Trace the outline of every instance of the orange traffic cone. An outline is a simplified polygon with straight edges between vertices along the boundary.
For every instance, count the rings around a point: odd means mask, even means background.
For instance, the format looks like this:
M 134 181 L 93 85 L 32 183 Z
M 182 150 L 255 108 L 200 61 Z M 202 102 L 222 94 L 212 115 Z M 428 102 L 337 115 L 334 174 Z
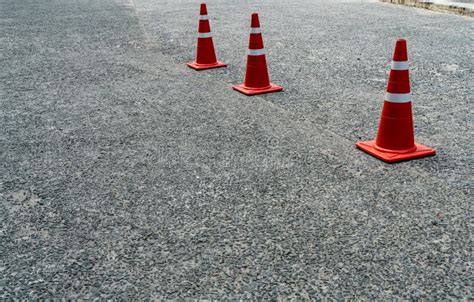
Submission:
M 396 43 L 385 99 L 376 140 L 362 142 L 358 142 L 356 146 L 366 152 L 386 162 L 390 163 L 408 160 L 422 157 L 435 155 L 436 151 L 434 149 L 421 145 L 415 143 L 414 136 L 410 87 L 406 40 L 402 39 L 398 39 Z
M 259 94 L 282 91 L 283 87 L 270 83 L 269 78 L 262 35 L 258 15 L 257 13 L 253 13 L 251 17 L 251 30 L 249 42 L 249 51 L 247 59 L 247 63 L 245 79 L 243 84 L 233 86 L 234 89 L 248 96 Z
M 211 31 L 209 21 L 207 14 L 207 8 L 205 3 L 202 3 L 200 7 L 200 16 L 198 30 L 197 48 L 196 57 L 196 61 L 187 63 L 188 66 L 196 70 L 201 70 L 222 67 L 227 66 L 224 63 L 217 61 L 213 43 Z

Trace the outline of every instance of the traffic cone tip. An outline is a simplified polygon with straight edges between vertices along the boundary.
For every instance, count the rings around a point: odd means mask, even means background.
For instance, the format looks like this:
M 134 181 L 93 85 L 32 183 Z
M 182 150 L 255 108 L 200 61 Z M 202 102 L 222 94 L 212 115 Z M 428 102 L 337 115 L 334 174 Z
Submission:
M 207 7 L 205 3 L 201 3 L 200 8 L 200 15 L 205 15 L 209 14 L 207 12 Z
M 404 39 L 398 39 L 396 42 L 394 51 L 393 56 L 393 61 L 408 61 L 407 44 L 406 40 Z
M 252 13 L 251 18 L 251 27 L 254 28 L 260 27 L 260 25 L 258 13 Z

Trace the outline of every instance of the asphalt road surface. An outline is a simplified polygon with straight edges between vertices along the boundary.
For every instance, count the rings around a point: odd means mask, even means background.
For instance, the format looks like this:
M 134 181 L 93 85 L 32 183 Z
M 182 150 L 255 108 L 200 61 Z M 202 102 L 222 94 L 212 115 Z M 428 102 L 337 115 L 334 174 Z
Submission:
M 194 58 L 199 1 L 118 0 L 36 1 L 0 0 L 0 298 L 199 298 L 230 299 L 321 298 L 465 300 L 473 297 L 472 251 L 473 57 L 473 18 L 387 4 L 356 1 L 208 1 L 208 9 L 218 57 L 230 65 L 225 69 L 196 72 L 184 64 Z M 416 141 L 437 149 L 437 156 L 393 165 L 386 164 L 354 148 L 355 141 L 375 138 L 395 38 L 406 37 L 410 54 Z M 249 98 L 230 89 L 243 80 L 251 12 L 259 11 L 272 81 L 286 88 L 284 92 Z

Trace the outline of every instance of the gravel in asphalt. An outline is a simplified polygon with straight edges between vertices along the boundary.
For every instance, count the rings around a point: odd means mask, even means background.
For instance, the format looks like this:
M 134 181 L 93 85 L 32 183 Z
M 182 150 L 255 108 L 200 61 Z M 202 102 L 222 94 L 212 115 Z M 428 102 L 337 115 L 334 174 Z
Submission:
M 229 64 L 229 68 L 196 73 L 184 64 L 193 59 L 199 2 L 136 0 L 68 1 L 0 0 L 1 181 L 0 186 L 0 298 L 157 298 L 270 299 L 283 298 L 467 300 L 472 297 L 472 61 L 472 18 L 377 3 L 310 1 L 208 1 L 208 7 L 218 57 Z M 389 166 L 354 148 L 354 142 L 375 137 L 393 45 L 397 35 L 408 39 L 417 141 L 437 149 L 438 156 Z M 243 79 L 250 12 L 259 11 L 272 81 L 286 89 L 281 93 L 248 98 L 229 88 Z

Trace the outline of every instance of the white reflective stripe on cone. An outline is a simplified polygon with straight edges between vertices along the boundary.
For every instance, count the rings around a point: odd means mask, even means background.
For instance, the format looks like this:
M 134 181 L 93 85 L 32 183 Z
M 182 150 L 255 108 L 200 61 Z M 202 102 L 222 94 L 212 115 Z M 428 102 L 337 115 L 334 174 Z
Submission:
M 253 28 L 252 26 L 250 33 L 253 34 L 261 33 L 262 32 L 260 27 L 256 28 Z
M 385 99 L 387 101 L 395 103 L 404 103 L 411 102 L 411 93 L 392 93 L 386 92 Z
M 408 70 L 409 68 L 409 62 L 407 61 L 392 61 L 391 65 L 391 69 L 394 70 Z
M 200 15 L 199 20 L 208 20 L 208 16 L 206 15 Z
M 248 55 L 253 56 L 265 55 L 265 53 L 266 53 L 264 48 L 260 49 L 249 49 Z
M 204 33 L 198 32 L 198 38 L 207 38 L 212 37 L 212 36 L 211 32 L 206 32 Z

